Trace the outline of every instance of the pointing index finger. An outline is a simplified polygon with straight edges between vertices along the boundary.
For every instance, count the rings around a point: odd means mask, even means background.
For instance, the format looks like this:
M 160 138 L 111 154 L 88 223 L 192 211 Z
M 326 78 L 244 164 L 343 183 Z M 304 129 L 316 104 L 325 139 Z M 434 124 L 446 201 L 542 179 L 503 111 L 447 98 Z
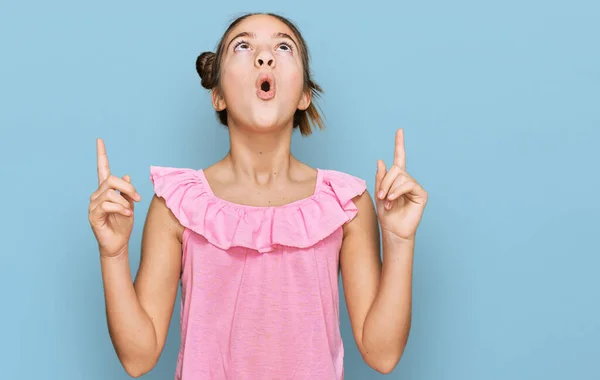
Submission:
M 406 157 L 404 143 L 404 136 L 403 129 L 399 128 L 396 133 L 395 143 L 394 158 L 394 164 L 402 169 L 406 169 Z
M 110 169 L 105 146 L 103 141 L 100 137 L 97 140 L 97 161 L 98 183 L 99 185 L 103 182 L 109 177 L 110 173 Z

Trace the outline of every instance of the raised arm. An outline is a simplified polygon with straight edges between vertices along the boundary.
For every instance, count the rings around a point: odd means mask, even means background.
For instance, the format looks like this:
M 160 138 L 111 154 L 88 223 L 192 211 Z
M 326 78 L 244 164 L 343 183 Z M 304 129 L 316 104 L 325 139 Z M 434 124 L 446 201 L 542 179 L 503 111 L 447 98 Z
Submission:
M 144 227 L 140 265 L 134 284 L 131 275 L 129 257 L 129 240 L 133 223 L 133 202 L 140 200 L 128 177 L 118 178 L 110 174 L 104 143 L 98 140 L 98 165 L 99 187 L 91 197 L 89 212 L 89 220 L 98 242 L 105 298 L 106 312 L 109 333 L 118 357 L 127 373 L 133 377 L 138 377 L 150 371 L 155 365 L 163 349 L 175 301 L 180 272 L 181 252 L 181 235 L 182 227 L 169 210 L 162 199 L 154 196 L 151 202 Z
M 394 165 L 387 171 L 382 161 L 379 161 L 375 187 L 377 192 L 376 207 L 367 191 L 354 200 L 358 210 L 356 217 L 345 226 L 343 243 L 340 258 L 345 297 L 354 336 L 358 347 L 366 363 L 374 369 L 382 373 L 389 373 L 395 368 L 403 353 L 408 339 L 411 322 L 412 298 L 412 272 L 416 231 L 421 219 L 427 199 L 427 193 L 405 170 L 404 144 L 402 130 L 398 130 L 396 137 Z M 383 264 L 380 258 L 380 227 L 383 247 Z

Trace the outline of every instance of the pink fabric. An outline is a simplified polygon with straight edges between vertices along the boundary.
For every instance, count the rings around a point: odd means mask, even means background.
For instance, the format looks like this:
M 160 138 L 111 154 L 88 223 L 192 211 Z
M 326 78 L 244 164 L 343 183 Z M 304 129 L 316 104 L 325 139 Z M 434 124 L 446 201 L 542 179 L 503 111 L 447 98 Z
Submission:
M 215 380 L 253 379 L 342 380 L 344 350 L 339 328 L 338 263 L 342 237 L 342 225 L 354 217 L 358 211 L 351 199 L 366 190 L 365 180 L 337 171 L 319 169 L 315 191 L 310 197 L 280 207 L 254 207 L 235 204 L 216 197 L 210 188 L 202 170 L 151 166 L 151 178 L 157 195 L 164 198 L 167 205 L 184 227 L 181 286 L 181 343 L 177 363 L 175 380 Z

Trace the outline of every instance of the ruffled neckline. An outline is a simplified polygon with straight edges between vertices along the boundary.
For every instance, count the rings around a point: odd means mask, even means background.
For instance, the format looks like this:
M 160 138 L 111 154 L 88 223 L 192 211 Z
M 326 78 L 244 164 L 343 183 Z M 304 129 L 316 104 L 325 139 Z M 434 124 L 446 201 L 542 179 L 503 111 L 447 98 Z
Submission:
M 200 169 L 196 170 L 196 174 L 198 175 L 200 180 L 209 196 L 227 206 L 247 212 L 256 211 L 264 211 L 268 209 L 278 208 L 301 207 L 303 203 L 309 202 L 315 198 L 321 190 L 321 183 L 323 179 L 323 170 L 316 168 L 317 173 L 313 192 L 310 196 L 281 205 L 271 206 L 259 206 L 247 205 L 229 201 L 219 197 L 214 193 L 210 184 L 205 174 L 204 170 Z
M 202 169 L 194 169 L 151 166 L 151 178 L 156 195 L 164 198 L 167 206 L 184 227 L 203 237 L 211 244 L 224 250 L 234 247 L 242 247 L 264 253 L 274 251 L 283 246 L 297 248 L 308 248 L 329 236 L 355 216 L 358 211 L 352 199 L 366 190 L 366 181 L 348 174 L 333 170 L 317 169 L 317 178 L 314 191 L 311 196 L 279 206 L 253 206 L 231 202 L 218 197 L 213 192 Z

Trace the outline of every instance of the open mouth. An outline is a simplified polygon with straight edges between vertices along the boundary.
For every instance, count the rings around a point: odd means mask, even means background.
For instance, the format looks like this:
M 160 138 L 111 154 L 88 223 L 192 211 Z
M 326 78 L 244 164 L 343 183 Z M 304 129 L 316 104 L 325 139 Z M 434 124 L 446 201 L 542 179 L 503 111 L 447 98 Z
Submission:
M 257 80 L 257 95 L 260 99 L 265 100 L 272 99 L 275 95 L 275 83 L 274 79 L 272 75 L 267 73 L 264 73 L 259 76 Z

